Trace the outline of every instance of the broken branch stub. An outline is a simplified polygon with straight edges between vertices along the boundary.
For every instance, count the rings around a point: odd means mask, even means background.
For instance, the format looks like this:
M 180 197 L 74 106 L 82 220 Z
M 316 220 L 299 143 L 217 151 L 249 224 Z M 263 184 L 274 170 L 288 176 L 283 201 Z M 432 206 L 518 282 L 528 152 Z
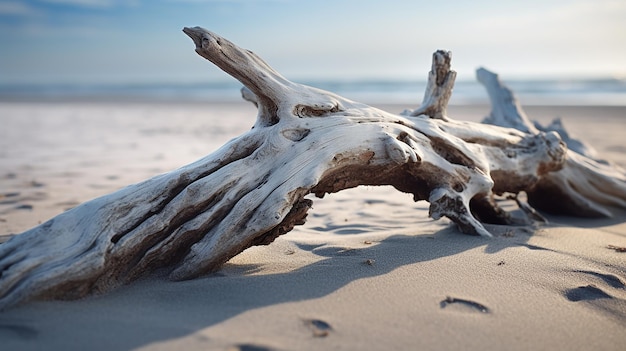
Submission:
M 420 107 L 412 111 L 405 111 L 403 115 L 413 116 L 426 115 L 432 118 L 441 119 L 445 119 L 447 106 L 452 93 L 456 76 L 456 72 L 451 70 L 451 52 L 442 50 L 438 50 L 433 54 L 432 61 L 432 68 L 429 73 L 424 98 Z
M 244 84 L 243 97 L 259 106 L 257 120 L 250 131 L 232 140 L 215 152 L 189 165 L 83 204 L 13 238 L 0 246 L 0 309 L 33 298 L 76 298 L 90 293 L 106 291 L 157 270 L 169 272 L 170 279 L 189 279 L 218 269 L 227 260 L 250 246 L 266 244 L 304 222 L 312 201 L 304 197 L 310 193 L 318 196 L 362 185 L 391 185 L 401 191 L 413 194 L 415 201 L 430 201 L 429 215 L 435 219 L 448 216 L 464 233 L 491 236 L 481 222 L 510 223 L 510 218 L 492 199 L 492 194 L 515 193 L 530 189 L 547 174 L 563 167 L 566 149 L 556 132 L 528 133 L 513 129 L 452 120 L 444 115 L 456 74 L 450 70 L 449 52 L 435 53 L 431 77 L 433 88 L 427 90 L 422 107 L 412 115 L 396 115 L 320 90 L 288 81 L 257 56 L 204 29 L 196 27 L 183 30 L 194 40 L 198 54 L 209 60 Z

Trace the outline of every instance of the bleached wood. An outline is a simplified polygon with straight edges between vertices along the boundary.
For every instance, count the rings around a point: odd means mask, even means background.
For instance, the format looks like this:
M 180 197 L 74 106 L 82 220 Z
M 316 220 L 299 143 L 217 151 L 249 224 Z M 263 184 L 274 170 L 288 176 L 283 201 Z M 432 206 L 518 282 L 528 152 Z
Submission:
M 454 120 L 446 116 L 445 109 L 453 87 L 455 73 L 450 70 L 449 53 L 435 52 L 430 82 L 422 106 L 407 116 L 396 115 L 317 89 L 288 81 L 257 56 L 204 29 L 197 27 L 184 29 L 196 45 L 196 51 L 244 84 L 243 97 L 258 106 L 257 120 L 250 131 L 232 140 L 217 151 L 192 164 L 83 204 L 13 238 L 0 246 L 0 309 L 33 298 L 76 298 L 90 293 L 106 291 L 157 270 L 168 273 L 171 279 L 188 279 L 216 270 L 227 260 L 250 246 L 266 244 L 304 222 L 312 201 L 303 197 L 310 193 L 318 196 L 362 185 L 391 185 L 401 191 L 413 194 L 416 201 L 430 201 L 429 215 L 435 219 L 448 216 L 464 233 L 491 236 L 481 222 L 509 223 L 512 219 L 493 202 L 492 194 L 516 193 L 533 188 L 548 173 L 560 169 L 565 161 L 566 147 L 555 132 L 525 132 L 514 129 Z
M 428 80 L 423 101 L 421 105 L 417 109 L 410 111 L 404 111 L 402 115 L 413 116 L 426 115 L 438 119 L 446 119 L 446 111 L 448 103 L 452 93 L 456 76 L 456 72 L 451 70 L 451 52 L 442 50 L 438 50 L 433 54 L 432 63 L 432 68 L 428 76 Z
M 531 122 L 524 112 L 519 102 L 510 89 L 501 82 L 498 75 L 480 67 L 476 72 L 477 78 L 486 88 L 492 103 L 491 115 L 482 122 L 517 129 L 528 133 L 557 132 L 568 147 L 567 158 L 562 170 L 544 175 L 535 186 L 526 190 L 530 204 L 546 212 L 587 217 L 612 217 L 610 206 L 626 208 L 626 173 L 623 169 L 604 160 L 599 159 L 592 147 L 581 141 L 570 137 L 559 118 L 544 128 L 537 122 Z

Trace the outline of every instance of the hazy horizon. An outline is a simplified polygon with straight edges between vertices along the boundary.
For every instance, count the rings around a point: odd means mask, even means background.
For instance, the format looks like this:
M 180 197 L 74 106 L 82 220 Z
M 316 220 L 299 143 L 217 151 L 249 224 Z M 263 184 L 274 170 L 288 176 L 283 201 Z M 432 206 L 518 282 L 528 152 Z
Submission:
M 202 26 L 260 55 L 285 76 L 295 81 L 330 80 L 338 81 L 383 80 L 424 81 L 430 66 L 431 53 L 439 48 L 453 52 L 453 67 L 460 81 L 472 80 L 477 67 L 484 66 L 508 80 L 547 79 L 624 78 L 626 73 L 626 2 L 610 0 L 582 1 L 543 1 L 506 2 L 479 0 L 471 3 L 458 1 L 438 2 L 389 0 L 384 2 L 347 0 L 326 1 L 264 0 L 155 0 L 151 1 L 91 0 L 9 0 L 0 3 L 0 44 L 4 48 L 0 60 L 0 84 L 137 84 L 227 82 L 231 78 L 195 53 L 193 43 L 181 31 L 184 26 Z
M 241 84 L 233 79 L 227 81 L 209 81 L 198 83 L 81 83 L 71 84 L 55 83 L 30 85 L 8 84 L 0 84 L 0 102 L 79 102 L 231 102 L 242 101 L 240 92 Z M 533 80 L 503 80 L 524 105 L 584 105 L 607 106 L 626 106 L 626 80 L 605 79 Z M 330 80 L 294 80 L 300 83 L 336 93 L 344 97 L 358 101 L 376 103 L 400 103 L 410 105 L 421 102 L 426 86 L 426 80 Z M 456 80 L 450 104 L 465 105 L 487 104 L 489 100 L 486 90 L 478 81 L 464 80 Z

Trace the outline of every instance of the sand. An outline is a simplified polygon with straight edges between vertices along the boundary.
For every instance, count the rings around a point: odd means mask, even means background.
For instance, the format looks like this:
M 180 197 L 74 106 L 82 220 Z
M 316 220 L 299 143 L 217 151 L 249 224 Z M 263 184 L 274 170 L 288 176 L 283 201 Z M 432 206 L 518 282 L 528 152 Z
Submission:
M 550 224 L 530 227 L 487 226 L 497 237 L 490 239 L 463 235 L 446 219 L 434 221 L 427 217 L 427 205 L 388 187 L 360 187 L 315 200 L 307 222 L 268 246 L 251 248 L 231 260 L 216 274 L 185 282 L 145 279 L 107 294 L 74 301 L 34 301 L 0 313 L 0 349 L 5 350 L 417 350 L 624 350 L 626 341 L 626 255 L 608 246 L 626 247 L 626 211 L 614 210 L 615 218 L 594 220 L 548 216 Z M 82 202 L 192 162 L 250 128 L 256 113 L 253 106 L 242 103 L 56 103 L 0 103 L 0 242 Z M 529 117 L 545 122 L 560 115 L 571 133 L 589 141 L 603 157 L 626 167 L 626 107 L 551 107 L 526 107 Z M 489 111 L 486 106 L 450 106 L 450 117 L 477 121 Z M 394 113 L 413 106 L 378 105 Z

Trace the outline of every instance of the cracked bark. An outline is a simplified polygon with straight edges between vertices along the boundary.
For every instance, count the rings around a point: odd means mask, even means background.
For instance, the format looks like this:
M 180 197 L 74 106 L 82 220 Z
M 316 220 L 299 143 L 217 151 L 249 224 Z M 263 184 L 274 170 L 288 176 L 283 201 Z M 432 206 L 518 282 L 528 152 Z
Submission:
M 429 215 L 435 219 L 445 216 L 456 222 L 463 233 L 491 236 L 480 222 L 511 223 L 510 217 L 492 199 L 493 194 L 514 193 L 535 188 L 539 181 L 565 164 L 566 147 L 556 132 L 526 131 L 454 120 L 446 116 L 446 107 L 452 91 L 455 74 L 450 68 L 450 53 L 442 50 L 435 53 L 424 101 L 419 108 L 401 115 L 392 114 L 321 90 L 291 82 L 275 71 L 256 55 L 205 29 L 197 27 L 183 29 L 195 43 L 197 53 L 243 83 L 242 97 L 258 106 L 257 120 L 250 131 L 230 141 L 217 151 L 187 166 L 85 203 L 15 237 L 0 246 L 0 309 L 34 298 L 76 298 L 92 293 L 104 292 L 158 270 L 175 280 L 190 279 L 216 270 L 230 258 L 253 245 L 265 245 L 304 222 L 312 201 L 304 196 L 310 193 L 318 196 L 362 185 L 391 185 L 400 191 L 413 194 L 415 201 L 430 201 Z

